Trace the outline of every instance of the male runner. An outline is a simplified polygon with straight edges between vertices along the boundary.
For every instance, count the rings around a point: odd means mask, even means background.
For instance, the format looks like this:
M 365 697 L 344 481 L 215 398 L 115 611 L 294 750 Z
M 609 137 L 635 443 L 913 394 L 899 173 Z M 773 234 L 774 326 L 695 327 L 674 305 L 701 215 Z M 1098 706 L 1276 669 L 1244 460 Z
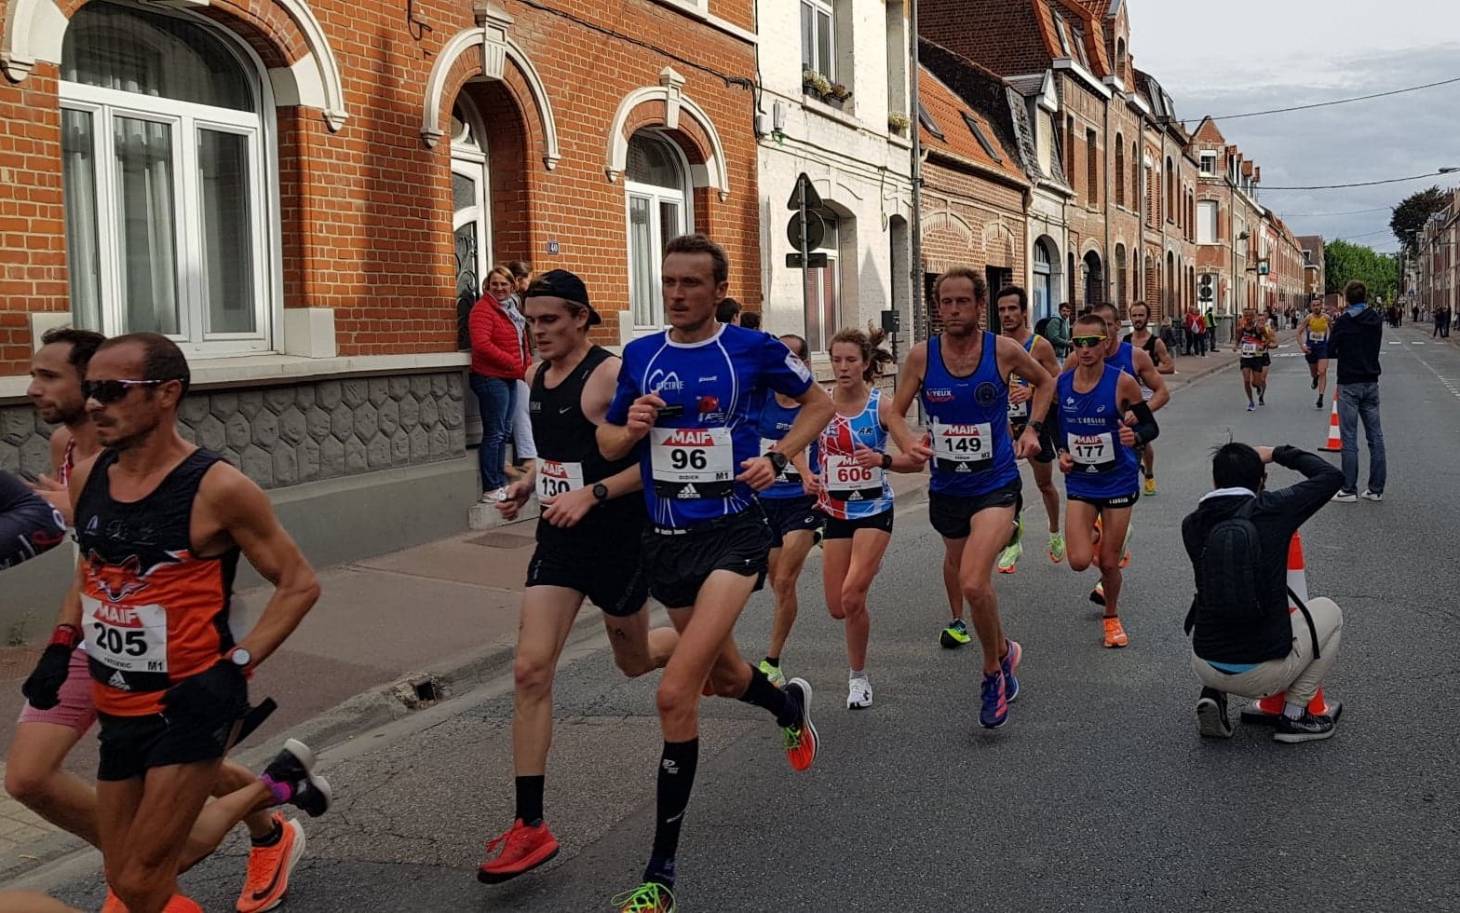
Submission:
M 64 518 L 42 498 L 29 489 L 21 480 L 0 470 L 0 570 L 4 570 L 31 559 L 59 545 L 65 537 Z
M 944 332 L 912 347 L 902 369 L 891 415 L 902 417 L 918 395 L 931 423 L 931 445 L 903 440 L 907 429 L 891 422 L 888 427 L 902 453 L 933 460 L 929 501 L 930 522 L 945 540 L 944 579 L 956 623 L 961 616 L 963 600 L 967 600 L 983 654 L 980 724 L 995 729 L 1006 722 L 1009 702 L 1018 696 L 1019 684 L 1015 672 L 1022 656 L 1019 644 L 1005 636 L 992 579 L 995 558 L 1009 541 L 1020 501 L 1021 480 L 1015 458 L 1032 458 L 1040 452 L 1040 438 L 1053 393 L 1054 379 L 1017 341 L 978 330 L 979 315 L 987 310 L 988 287 L 980 271 L 958 266 L 939 276 L 933 291 Z M 1010 441 L 1008 380 L 1012 374 L 1034 386 L 1028 423 L 1017 442 Z
M 1052 378 L 1060 373 L 1059 364 L 1054 348 L 1047 339 L 1035 335 L 1028 324 L 1028 298 L 1024 288 L 1010 285 L 996 295 L 995 303 L 1004 337 L 1011 339 L 1032 355 Z M 1060 529 L 1060 496 L 1053 480 L 1054 449 L 1047 436 L 1040 436 L 1041 450 L 1028 461 L 1046 510 L 1049 524 L 1048 556 L 1053 563 L 1061 563 L 1065 554 L 1065 541 Z M 1012 378 L 1009 387 L 1009 415 L 1013 440 L 1019 440 L 1030 419 L 1031 387 L 1021 379 Z M 1018 559 L 1022 554 L 1022 517 L 1017 517 L 1015 540 L 1001 551 L 996 563 L 1000 573 L 1011 574 L 1016 572 Z
M 1149 406 L 1141 400 L 1139 386 L 1134 377 L 1101 357 L 1109 325 L 1100 313 L 1079 317 L 1072 338 L 1077 366 L 1061 375 L 1057 385 L 1058 446 L 1061 471 L 1066 475 L 1070 569 L 1079 572 L 1097 562 L 1101 572 L 1104 612 L 1104 646 L 1112 648 L 1125 647 L 1129 639 L 1118 616 L 1123 546 L 1133 506 L 1139 496 L 1139 459 L 1134 448 L 1137 443 L 1153 440 L 1158 432 Z M 1093 535 L 1097 519 L 1102 523 L 1098 544 Z
M 24 706 L 6 762 L 5 785 L 9 794 L 48 821 L 94 845 L 99 845 L 95 788 L 62 768 L 65 758 L 97 719 L 85 644 L 70 655 L 68 675 L 55 706 L 44 710 L 29 705 Z M 50 437 L 52 475 L 41 477 L 36 487 L 68 520 L 72 510 L 69 483 L 75 467 L 92 459 L 101 448 L 81 390 L 89 361 L 106 337 L 93 331 L 59 328 L 47 331 L 33 357 L 28 395 L 44 422 L 59 426 Z M 236 905 L 240 913 L 257 913 L 279 905 L 293 869 L 305 848 L 304 832 L 297 820 L 286 821 L 282 815 L 258 810 L 245 819 L 253 842 L 244 887 Z M 254 774 L 239 765 L 225 762 L 219 788 L 221 795 L 253 782 Z M 200 858 L 213 849 L 203 840 L 191 841 L 190 854 Z
M 1175 364 L 1164 342 L 1149 329 L 1150 308 L 1145 302 L 1139 301 L 1132 304 L 1129 309 L 1132 331 L 1124 336 L 1122 341 L 1137 349 L 1144 350 L 1154 364 L 1159 374 L 1166 375 L 1176 374 Z M 1150 442 L 1140 448 L 1144 484 L 1143 491 L 1146 496 L 1156 496 L 1158 492 L 1154 471 L 1154 447 Z M 1155 391 L 1137 375 L 1143 401 L 1149 404 Z
M 792 769 L 807 770 L 814 762 L 818 741 L 809 711 L 813 690 L 803 678 L 792 678 L 782 690 L 737 653 L 732 630 L 751 593 L 762 586 L 773 536 L 754 492 L 768 487 L 789 462 L 784 454 L 801 452 L 832 417 L 832 403 L 804 365 L 781 341 L 765 333 L 716 322 L 715 313 L 728 288 L 729 261 L 720 245 L 696 233 L 669 242 L 662 268 L 662 291 L 669 331 L 633 340 L 625 348 L 616 394 L 597 437 L 605 459 L 623 459 L 648 437 L 640 462 L 651 525 L 643 538 L 643 559 L 652 595 L 667 607 L 680 638 L 662 674 L 657 698 L 664 744 L 658 775 L 654 847 L 641 884 L 613 901 L 625 913 L 667 913 L 674 909 L 675 855 L 698 759 L 698 709 L 702 688 L 767 709 L 781 726 Z M 793 396 L 803 406 L 775 451 L 761 455 L 756 425 L 767 389 Z
M 1265 403 L 1266 379 L 1271 360 L 1268 350 L 1276 345 L 1276 333 L 1267 322 L 1259 318 L 1255 309 L 1250 307 L 1244 309 L 1236 330 L 1240 365 L 1244 389 L 1248 399 L 1247 411 L 1252 412 Z M 1257 393 L 1257 402 L 1253 400 L 1254 387 Z
M 1315 406 L 1318 410 L 1322 410 L 1326 387 L 1328 360 L 1327 346 L 1330 323 L 1328 316 L 1324 314 L 1321 300 L 1315 299 L 1310 302 L 1310 314 L 1305 317 L 1300 327 L 1299 342 L 1309 367 L 1312 380 L 1312 388 L 1317 391 Z
M 56 632 L 23 690 L 32 707 L 45 711 L 57 705 L 76 645 L 85 637 L 96 709 L 101 725 L 95 827 L 110 886 L 130 913 L 199 909 L 175 895 L 178 870 L 195 860 L 203 803 L 219 784 L 221 759 L 243 732 L 248 706 L 246 676 L 286 638 L 319 596 L 314 573 L 281 527 L 264 492 L 234 468 L 183 440 L 176 430 L 177 408 L 189 384 L 190 370 L 178 346 L 159 334 L 132 334 L 105 341 L 91 358 L 82 390 L 102 451 L 91 463 L 77 467 L 70 482 L 81 559 Z M 213 845 L 250 811 L 290 802 L 317 816 L 329 806 L 328 783 L 312 774 L 313 754 L 292 739 L 260 778 L 223 796 L 209 810 L 210 831 L 200 839 Z M 235 645 L 227 624 L 232 584 L 240 551 L 276 590 L 255 629 Z
M 647 582 L 639 570 L 641 537 L 647 518 L 639 492 L 642 486 L 635 456 L 609 462 L 600 455 L 595 433 L 614 395 L 621 361 L 589 340 L 590 328 L 601 322 L 579 277 L 563 269 L 539 276 L 525 293 L 524 309 L 540 361 L 528 369 L 529 412 L 539 457 L 526 477 L 512 484 L 498 510 L 510 521 L 535 491 L 543 508 L 523 599 L 516 654 L 513 732 L 516 814 L 511 828 L 487 844 L 487 852 L 501 851 L 480 866 L 477 879 L 488 884 L 504 881 L 545 863 L 558 853 L 559 844 L 543 819 L 544 775 L 552 733 L 552 690 L 557 662 L 586 596 L 600 607 L 617 666 L 631 678 L 664 666 L 679 637 L 673 628 L 648 628 Z

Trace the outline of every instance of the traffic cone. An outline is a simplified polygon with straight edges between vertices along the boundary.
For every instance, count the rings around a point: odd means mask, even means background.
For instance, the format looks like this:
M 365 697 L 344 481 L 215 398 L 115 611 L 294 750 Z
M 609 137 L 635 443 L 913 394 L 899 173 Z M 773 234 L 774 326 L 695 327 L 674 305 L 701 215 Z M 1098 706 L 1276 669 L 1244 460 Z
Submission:
M 1287 565 L 1287 587 L 1304 603 L 1308 603 L 1308 593 L 1306 585 L 1306 566 L 1300 534 L 1296 532 L 1290 541 Z M 1282 713 L 1285 705 L 1285 693 L 1277 693 L 1261 699 L 1256 703 L 1256 709 L 1262 714 L 1275 716 Z M 1326 700 L 1321 687 L 1307 707 L 1309 712 L 1320 715 L 1327 714 L 1331 715 L 1333 708 Z M 1298 611 L 1297 603 L 1290 601 L 1289 609 L 1290 614 Z
M 1326 452 L 1339 452 L 1341 448 L 1340 421 L 1337 400 L 1335 396 L 1330 416 L 1330 421 L 1327 440 L 1319 449 Z

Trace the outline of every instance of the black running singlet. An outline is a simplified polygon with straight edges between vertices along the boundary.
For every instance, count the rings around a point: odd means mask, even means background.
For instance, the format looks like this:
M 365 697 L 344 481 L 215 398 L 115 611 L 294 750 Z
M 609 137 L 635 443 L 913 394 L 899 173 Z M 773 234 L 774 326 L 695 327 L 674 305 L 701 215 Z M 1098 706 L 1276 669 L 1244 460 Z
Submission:
M 536 490 L 539 500 L 587 487 L 639 463 L 639 451 L 612 462 L 603 458 L 596 439 L 596 425 L 582 412 L 582 394 L 591 374 L 608 358 L 616 357 L 603 347 L 593 346 L 568 376 L 553 389 L 546 385 L 547 365 L 539 366 L 530 389 L 529 413 L 538 454 Z M 537 540 L 565 541 L 599 537 L 607 533 L 636 540 L 642 525 L 647 521 L 647 511 L 641 495 L 618 497 L 595 506 L 577 526 L 565 530 L 539 520 Z

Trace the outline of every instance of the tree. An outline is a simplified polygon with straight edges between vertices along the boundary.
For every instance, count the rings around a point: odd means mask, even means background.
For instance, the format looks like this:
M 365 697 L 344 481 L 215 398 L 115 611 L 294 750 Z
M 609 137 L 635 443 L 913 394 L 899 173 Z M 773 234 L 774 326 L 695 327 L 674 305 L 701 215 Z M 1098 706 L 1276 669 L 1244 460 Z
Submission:
M 1395 299 L 1398 286 L 1398 264 L 1396 256 L 1377 252 L 1369 247 L 1342 240 L 1333 240 L 1325 244 L 1326 293 L 1342 292 L 1347 282 L 1356 279 L 1364 281 L 1369 289 L 1371 300 L 1382 296 L 1387 302 Z
M 1407 198 L 1394 208 L 1390 223 L 1391 230 L 1409 257 L 1417 256 L 1417 241 L 1412 232 L 1420 231 L 1433 214 L 1442 211 L 1447 205 L 1445 196 L 1438 186 L 1433 186 Z

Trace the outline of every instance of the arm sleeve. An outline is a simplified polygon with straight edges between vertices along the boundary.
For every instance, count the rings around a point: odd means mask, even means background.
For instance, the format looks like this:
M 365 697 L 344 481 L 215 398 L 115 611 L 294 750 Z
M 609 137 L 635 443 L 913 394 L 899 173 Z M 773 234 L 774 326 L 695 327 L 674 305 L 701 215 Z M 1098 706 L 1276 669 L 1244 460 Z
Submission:
M 1274 451 L 1274 463 L 1305 475 L 1305 480 L 1287 488 L 1263 494 L 1264 507 L 1291 518 L 1293 528 L 1297 529 L 1325 505 L 1343 485 L 1343 474 L 1339 469 L 1315 454 L 1285 444 Z
M 814 378 L 802 362 L 776 337 L 765 334 L 760 343 L 760 360 L 767 387 L 786 396 L 800 396 L 812 385 Z
M 0 472 L 0 570 L 12 566 L 39 555 L 63 541 L 65 534 L 65 523 L 58 513 L 43 499 L 33 493 L 18 479 L 8 473 Z
M 626 351 L 618 375 L 615 393 L 604 418 L 606 423 L 621 426 L 626 425 L 629 407 L 641 394 L 634 379 L 636 373 Z

